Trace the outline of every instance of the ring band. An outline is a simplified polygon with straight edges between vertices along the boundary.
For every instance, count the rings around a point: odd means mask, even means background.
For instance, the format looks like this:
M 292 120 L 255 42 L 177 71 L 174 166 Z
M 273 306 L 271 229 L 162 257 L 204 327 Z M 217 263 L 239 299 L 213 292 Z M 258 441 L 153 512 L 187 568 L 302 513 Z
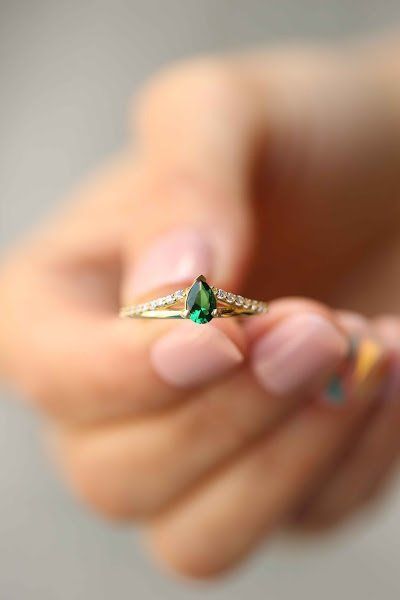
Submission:
M 268 312 L 268 304 L 262 301 L 252 300 L 244 297 L 209 285 L 204 276 L 200 275 L 195 280 L 191 286 L 176 291 L 168 295 L 140 304 L 126 306 L 120 309 L 120 317 L 125 318 L 181 318 L 190 319 L 196 323 L 203 324 L 210 322 L 214 318 L 219 318 L 243 316 L 252 316 Z

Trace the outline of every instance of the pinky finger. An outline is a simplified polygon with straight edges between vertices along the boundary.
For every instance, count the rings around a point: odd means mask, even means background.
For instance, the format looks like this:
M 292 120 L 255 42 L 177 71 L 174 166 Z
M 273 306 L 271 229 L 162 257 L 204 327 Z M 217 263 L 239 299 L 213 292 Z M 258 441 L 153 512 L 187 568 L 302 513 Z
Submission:
M 392 356 L 387 378 L 387 383 L 382 394 L 381 404 L 360 436 L 357 442 L 334 473 L 315 496 L 303 508 L 295 521 L 295 527 L 311 532 L 330 528 L 343 522 L 377 497 L 379 492 L 383 492 L 385 485 L 392 475 L 400 453 L 400 353 L 392 348 Z

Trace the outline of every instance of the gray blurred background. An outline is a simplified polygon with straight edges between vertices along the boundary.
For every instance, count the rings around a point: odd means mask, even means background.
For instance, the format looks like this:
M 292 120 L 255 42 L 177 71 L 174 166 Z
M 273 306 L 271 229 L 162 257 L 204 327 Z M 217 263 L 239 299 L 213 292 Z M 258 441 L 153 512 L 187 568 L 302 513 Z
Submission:
M 293 0 L 164 0 L 103 0 L 0 0 L 0 242 L 3 247 L 47 212 L 84 173 L 119 146 L 124 137 L 128 99 L 144 79 L 170 61 L 198 53 L 303 38 L 333 38 L 400 25 L 400 1 L 353 0 L 319 1 Z M 400 596 L 400 494 L 395 491 L 377 511 L 333 537 L 317 543 L 274 542 L 228 581 L 206 586 L 189 586 L 173 582 L 155 569 L 142 552 L 135 532 L 104 524 L 75 503 L 57 480 L 41 449 L 36 419 L 4 392 L 0 407 L 0 600 L 100 600 L 136 598 L 142 600 L 190 600 L 201 599 L 336 600 L 398 600 Z

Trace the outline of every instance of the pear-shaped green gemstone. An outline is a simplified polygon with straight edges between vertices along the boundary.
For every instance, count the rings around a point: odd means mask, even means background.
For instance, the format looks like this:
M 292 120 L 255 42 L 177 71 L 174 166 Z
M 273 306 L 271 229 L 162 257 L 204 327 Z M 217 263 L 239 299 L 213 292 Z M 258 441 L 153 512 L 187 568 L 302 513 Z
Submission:
M 216 301 L 214 293 L 208 284 L 204 281 L 198 278 L 193 284 L 187 295 L 186 304 L 186 308 L 189 312 L 189 318 L 196 323 L 201 324 L 209 323 L 213 317 L 212 313 L 216 306 Z

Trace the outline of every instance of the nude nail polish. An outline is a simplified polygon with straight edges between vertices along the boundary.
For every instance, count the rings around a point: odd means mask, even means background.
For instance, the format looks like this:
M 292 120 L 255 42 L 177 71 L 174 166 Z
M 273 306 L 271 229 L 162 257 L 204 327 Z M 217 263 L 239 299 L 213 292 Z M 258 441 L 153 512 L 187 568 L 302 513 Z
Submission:
M 179 229 L 170 231 L 159 238 L 139 257 L 133 268 L 132 274 L 127 276 L 126 291 L 126 296 L 138 297 L 156 289 L 168 286 L 178 286 L 191 281 L 200 274 L 209 275 L 212 266 L 213 254 L 211 246 L 205 235 L 199 231 L 191 229 Z
M 293 316 L 285 319 L 268 332 L 256 343 L 252 355 L 252 363 L 255 374 L 260 384 L 270 393 L 279 396 L 286 396 L 305 391 L 323 381 L 329 374 L 333 373 L 340 362 L 346 355 L 348 344 L 345 336 L 328 320 L 321 315 L 312 313 Z

